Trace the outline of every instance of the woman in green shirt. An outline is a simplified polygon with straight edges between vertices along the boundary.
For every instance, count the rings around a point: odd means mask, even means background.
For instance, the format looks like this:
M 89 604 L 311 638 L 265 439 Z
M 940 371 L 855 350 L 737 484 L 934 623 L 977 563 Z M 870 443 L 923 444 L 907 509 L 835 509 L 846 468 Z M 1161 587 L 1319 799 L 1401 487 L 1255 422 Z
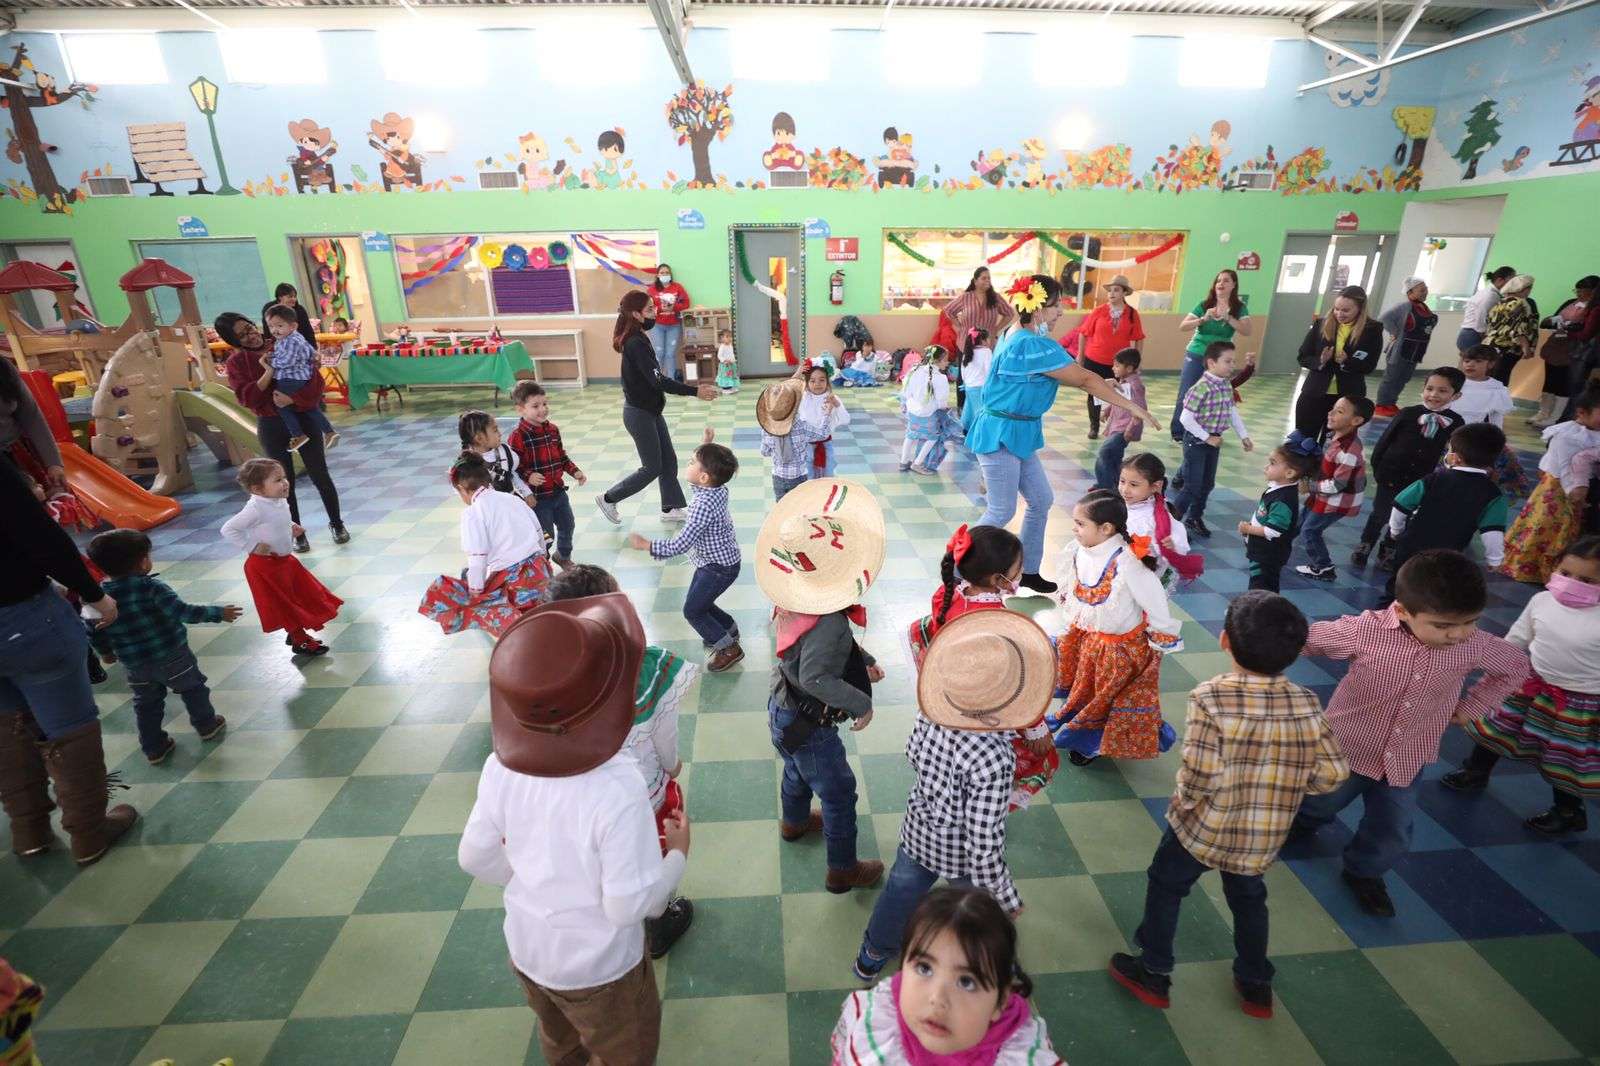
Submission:
M 1187 346 L 1176 400 L 1170 424 L 1170 431 L 1174 441 L 1182 442 L 1184 432 L 1179 422 L 1185 396 L 1190 387 L 1199 380 L 1204 371 L 1203 353 L 1208 345 L 1215 341 L 1232 341 L 1236 335 L 1250 337 L 1252 329 L 1246 305 L 1248 300 L 1239 294 L 1238 274 L 1232 269 L 1221 269 L 1216 276 L 1206 298 L 1184 317 L 1178 328 L 1183 332 L 1194 331 L 1195 335 Z

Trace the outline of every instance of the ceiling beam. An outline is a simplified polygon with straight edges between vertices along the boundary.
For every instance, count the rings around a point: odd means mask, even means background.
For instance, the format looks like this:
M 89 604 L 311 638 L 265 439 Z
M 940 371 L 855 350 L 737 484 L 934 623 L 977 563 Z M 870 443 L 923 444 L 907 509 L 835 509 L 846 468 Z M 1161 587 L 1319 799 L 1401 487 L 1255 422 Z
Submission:
M 647 0 L 647 6 L 659 32 L 677 76 L 686 85 L 693 85 L 695 81 L 685 49 L 686 40 L 682 0 Z
M 1384 51 L 1382 57 L 1385 62 L 1391 60 L 1396 56 L 1428 6 L 1428 0 L 1413 0 L 1412 6 L 1405 19 Z
M 1307 30 L 1313 30 L 1325 23 L 1338 18 L 1357 6 L 1356 0 L 1334 0 L 1319 11 L 1307 18 L 1304 24 Z
M 1364 55 L 1334 42 L 1316 33 L 1307 32 L 1306 37 L 1310 42 L 1353 61 L 1368 69 L 1374 67 L 1378 61 L 1375 57 Z

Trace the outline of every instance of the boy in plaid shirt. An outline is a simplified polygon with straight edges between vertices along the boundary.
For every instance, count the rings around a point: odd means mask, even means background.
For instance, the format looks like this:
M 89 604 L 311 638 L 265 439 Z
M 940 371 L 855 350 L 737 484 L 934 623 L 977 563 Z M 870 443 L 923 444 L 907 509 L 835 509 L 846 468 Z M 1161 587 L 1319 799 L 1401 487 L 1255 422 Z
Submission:
M 694 489 L 684 527 L 675 537 L 653 541 L 635 532 L 629 535 L 629 546 L 662 560 L 689 552 L 696 566 L 684 603 L 683 613 L 711 653 L 706 665 L 708 672 L 721 673 L 744 659 L 736 620 L 716 605 L 715 600 L 738 579 L 742 558 L 731 514 L 727 484 L 738 471 L 738 460 L 729 448 L 713 443 L 713 429 L 707 425 L 701 446 L 696 450 L 684 476 Z
M 1239 436 L 1245 452 L 1252 451 L 1253 444 L 1234 403 L 1231 379 L 1234 372 L 1235 347 L 1228 341 L 1214 341 L 1206 349 L 1204 355 L 1205 370 L 1201 378 L 1185 395 L 1179 421 L 1185 431 L 1181 472 L 1182 486 L 1171 500 L 1188 530 L 1196 536 L 1207 538 L 1212 534 L 1203 521 L 1203 512 L 1210 493 L 1214 487 L 1223 433 L 1230 428 Z
M 1209 869 L 1218 869 L 1234 920 L 1236 953 L 1234 980 L 1244 1014 L 1271 1018 L 1273 966 L 1267 958 L 1268 916 L 1263 872 L 1275 862 L 1305 795 L 1333 793 L 1349 776 L 1350 768 L 1313 692 L 1286 679 L 1282 672 L 1297 659 L 1308 637 L 1308 621 L 1294 605 L 1275 593 L 1259 590 L 1241 594 L 1228 608 L 1220 643 L 1236 667 L 1200 685 L 1190 694 L 1182 762 L 1166 815 L 1167 827 L 1150 866 L 1143 919 L 1135 934 L 1141 955 L 1114 954 L 1109 962 L 1112 976 L 1146 1005 L 1168 1008 L 1174 941 L 1181 904 L 1197 880 Z
M 566 453 L 559 430 L 549 419 L 549 401 L 545 391 L 537 382 L 522 380 L 513 388 L 512 397 L 521 420 L 507 441 L 518 461 L 517 472 L 525 478 L 533 493 L 533 508 L 547 539 L 553 542 L 552 560 L 564 569 L 570 565 L 575 518 L 562 477 L 569 473 L 578 485 L 586 485 L 587 478 Z
M 177 743 L 163 728 L 165 698 L 169 689 L 181 696 L 191 723 L 204 742 L 220 737 L 227 721 L 213 709 L 205 676 L 187 642 L 186 623 L 232 622 L 243 614 L 239 606 L 197 606 L 184 603 L 170 586 L 152 576 L 151 541 L 145 533 L 120 528 L 97 536 L 89 543 L 88 556 L 108 577 L 102 587 L 118 604 L 117 619 L 108 626 L 90 630 L 92 644 L 107 664 L 122 660 L 133 693 L 134 711 L 141 749 L 152 766 L 167 760 Z
M 1326 418 L 1328 434 L 1321 461 L 1320 476 L 1312 484 L 1307 506 L 1307 514 L 1301 526 L 1301 537 L 1309 563 L 1295 567 L 1297 573 L 1313 580 L 1333 583 L 1337 575 L 1323 535 L 1326 529 L 1341 518 L 1360 513 L 1366 482 L 1366 466 L 1359 431 L 1373 415 L 1374 402 L 1365 397 L 1343 396 L 1337 401 Z

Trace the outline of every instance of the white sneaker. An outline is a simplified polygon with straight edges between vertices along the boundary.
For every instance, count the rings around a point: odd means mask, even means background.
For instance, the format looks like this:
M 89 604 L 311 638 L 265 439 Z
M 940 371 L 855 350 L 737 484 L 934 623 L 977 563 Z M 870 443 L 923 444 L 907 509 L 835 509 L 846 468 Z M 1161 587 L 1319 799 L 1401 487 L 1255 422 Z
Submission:
M 687 520 L 687 509 L 682 507 L 667 510 L 661 514 L 662 521 L 672 523 L 685 523 Z
M 607 500 L 603 494 L 596 497 L 596 503 L 603 516 L 613 524 L 620 525 L 620 516 L 615 504 Z

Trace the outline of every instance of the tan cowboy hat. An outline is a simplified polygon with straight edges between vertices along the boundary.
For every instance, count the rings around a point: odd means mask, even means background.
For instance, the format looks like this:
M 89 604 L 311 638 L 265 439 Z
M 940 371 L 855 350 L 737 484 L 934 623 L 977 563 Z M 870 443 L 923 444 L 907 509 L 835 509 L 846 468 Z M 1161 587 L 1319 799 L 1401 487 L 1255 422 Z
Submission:
M 1122 287 L 1126 293 L 1131 293 L 1136 290 L 1129 280 L 1126 275 L 1118 274 L 1101 286 L 1104 288 L 1108 288 L 1114 285 Z
M 1020 730 L 1037 722 L 1047 709 L 1055 692 L 1057 667 L 1054 645 L 1044 630 L 1028 616 L 1006 609 L 973 611 L 953 619 L 941 629 L 928 648 L 918 677 L 917 696 L 922 714 L 937 725 L 958 730 L 979 731 Z
M 805 387 L 799 379 L 791 377 L 768 384 L 757 397 L 756 418 L 761 429 L 774 436 L 786 436 L 791 432 Z
M 382 119 L 375 119 L 371 121 L 371 133 L 381 140 L 392 134 L 407 142 L 411 140 L 415 126 L 414 118 L 403 117 L 393 111 L 384 115 Z
M 300 140 L 308 137 L 325 146 L 331 139 L 331 129 L 324 127 L 320 127 L 315 120 L 308 118 L 297 121 L 288 122 L 288 131 L 292 141 L 298 144 Z
M 860 483 L 840 478 L 825 478 L 805 482 L 785 495 L 768 514 L 758 534 L 755 547 L 757 581 L 764 594 L 780 609 L 807 614 L 826 614 L 842 610 L 860 602 L 883 567 L 886 549 L 885 526 L 881 508 L 873 495 Z
M 638 616 L 625 594 L 612 593 L 545 604 L 519 618 L 507 629 L 495 647 L 489 666 L 491 729 L 494 753 L 509 770 L 540 777 L 574 776 L 595 768 L 620 751 L 634 718 L 634 690 L 643 655 L 645 636 Z

